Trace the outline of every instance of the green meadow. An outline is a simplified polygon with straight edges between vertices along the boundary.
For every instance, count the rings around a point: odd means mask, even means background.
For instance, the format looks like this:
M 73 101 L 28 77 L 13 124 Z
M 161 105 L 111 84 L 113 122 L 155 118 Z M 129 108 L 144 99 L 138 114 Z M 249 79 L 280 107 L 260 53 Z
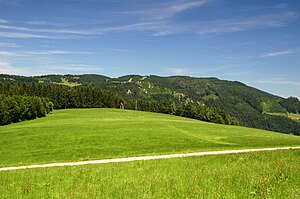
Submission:
M 300 150 L 289 150 L 285 151 L 259 152 L 252 153 L 181 158 L 146 161 L 141 161 L 122 163 L 115 163 L 99 165 L 89 165 L 73 167 L 60 167 L 0 172 L 0 194 L 1 198 L 55 198 L 59 199 L 64 198 L 149 198 L 192 198 L 215 199 L 266 198 L 276 198 L 293 199 L 300 198 L 300 169 L 299 164 Z
M 31 165 L 31 164 L 87 160 L 122 157 L 162 154 L 195 152 L 198 151 L 211 151 L 233 149 L 260 148 L 271 147 L 296 146 L 300 146 L 300 137 L 296 136 L 242 127 L 214 124 L 191 119 L 168 115 L 146 112 L 112 109 L 67 109 L 65 110 L 56 110 L 45 118 L 41 118 L 0 127 L 0 166 Z
M 206 198 L 300 198 L 300 169 L 299 164 L 300 150 L 282 151 L 258 152 L 252 153 L 182 158 L 121 163 L 113 163 L 98 165 L 89 165 L 73 167 L 59 167 L 10 171 L 0 171 L 0 198 Z M 222 125 L 169 115 L 146 112 L 111 109 L 68 109 L 55 111 L 46 117 L 0 127 L 0 166 L 30 165 L 34 164 L 136 156 L 162 154 L 254 148 L 294 146 L 300 146 L 300 137 L 296 136 L 242 127 Z

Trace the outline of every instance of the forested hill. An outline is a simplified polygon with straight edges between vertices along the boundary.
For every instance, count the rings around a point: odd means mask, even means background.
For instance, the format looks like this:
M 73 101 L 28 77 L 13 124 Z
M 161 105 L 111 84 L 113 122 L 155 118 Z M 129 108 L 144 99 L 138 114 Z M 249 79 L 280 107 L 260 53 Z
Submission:
M 129 102 L 133 101 L 156 102 L 166 102 L 178 104 L 187 104 L 202 105 L 208 107 L 220 109 L 237 118 L 241 125 L 245 126 L 258 128 L 288 133 L 300 134 L 300 123 L 292 120 L 285 116 L 288 112 L 295 113 L 300 113 L 300 103 L 298 99 L 293 97 L 286 99 L 262 91 L 248 86 L 240 82 L 220 80 L 216 78 L 199 78 L 184 76 L 176 76 L 166 77 L 152 76 L 129 75 L 116 78 L 112 78 L 100 75 L 87 74 L 89 75 L 51 75 L 30 77 L 7 75 L 0 75 L 0 81 L 11 83 L 31 83 L 63 85 L 70 87 L 80 87 L 90 85 L 96 86 L 106 91 L 111 92 Z

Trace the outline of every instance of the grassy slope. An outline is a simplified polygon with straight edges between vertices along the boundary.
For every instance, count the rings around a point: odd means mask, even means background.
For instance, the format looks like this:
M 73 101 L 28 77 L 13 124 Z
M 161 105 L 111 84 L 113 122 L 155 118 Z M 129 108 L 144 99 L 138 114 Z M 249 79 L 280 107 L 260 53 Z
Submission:
M 72 109 L 56 111 L 45 118 L 38 119 L 0 127 L 0 166 L 25 165 L 39 163 L 59 162 L 132 156 L 156 154 L 182 153 L 187 152 L 232 149 L 292 146 L 300 145 L 300 137 L 241 127 L 219 125 L 170 115 L 142 112 L 112 109 Z
M 34 169 L 4 172 L 0 172 L 0 194 L 1 198 L 201 198 L 210 199 L 223 198 L 227 199 L 238 198 L 284 198 L 289 199 L 300 198 L 300 170 L 299 166 L 300 150 L 292 150 L 288 151 L 280 151 L 225 155 L 217 156 L 195 157 L 123 163 L 117 163 L 101 165 L 93 165 L 73 167 Z

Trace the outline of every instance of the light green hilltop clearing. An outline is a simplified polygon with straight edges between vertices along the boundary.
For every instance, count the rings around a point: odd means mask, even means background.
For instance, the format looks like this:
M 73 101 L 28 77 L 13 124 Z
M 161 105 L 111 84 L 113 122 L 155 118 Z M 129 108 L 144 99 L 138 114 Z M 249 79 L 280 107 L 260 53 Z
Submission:
M 282 116 L 287 117 L 293 120 L 300 122 L 300 114 L 290 113 L 266 113 L 271 115 Z

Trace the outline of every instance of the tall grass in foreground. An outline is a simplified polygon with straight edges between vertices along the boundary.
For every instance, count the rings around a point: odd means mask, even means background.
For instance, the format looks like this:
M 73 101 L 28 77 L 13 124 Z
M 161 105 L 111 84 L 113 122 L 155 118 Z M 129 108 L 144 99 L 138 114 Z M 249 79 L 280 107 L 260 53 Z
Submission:
M 37 169 L 0 172 L 0 198 L 203 198 L 207 199 L 226 198 L 292 198 L 290 199 L 300 198 L 300 169 L 299 165 L 300 155 L 300 150 L 290 150 L 288 151 L 256 152 L 255 153 L 183 158 L 110 164 L 72 167 Z

